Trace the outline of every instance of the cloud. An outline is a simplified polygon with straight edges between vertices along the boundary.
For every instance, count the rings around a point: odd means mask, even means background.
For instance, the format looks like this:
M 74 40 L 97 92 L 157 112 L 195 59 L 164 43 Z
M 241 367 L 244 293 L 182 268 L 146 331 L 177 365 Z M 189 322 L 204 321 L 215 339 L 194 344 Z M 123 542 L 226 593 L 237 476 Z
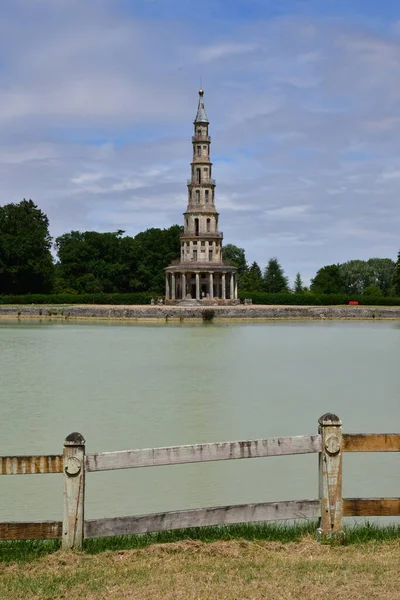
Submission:
M 248 54 L 257 50 L 257 46 L 250 43 L 234 43 L 220 43 L 214 44 L 201 48 L 198 54 L 198 60 L 201 62 L 213 61 L 229 57 L 240 54 Z
M 267 215 L 281 217 L 289 217 L 302 214 L 310 209 L 310 205 L 297 205 L 293 206 L 286 206 L 267 210 L 266 213 Z
M 185 7 L 171 0 L 166 21 L 158 21 L 156 7 L 133 5 L 117 0 L 71 0 L 47 1 L 17 0 L 4 8 L 0 25 L 0 203 L 15 202 L 30 196 L 49 216 L 54 237 L 72 229 L 125 230 L 131 236 L 148 227 L 166 227 L 181 220 L 187 203 L 186 183 L 191 157 L 192 122 L 196 111 L 198 82 L 202 75 L 206 106 L 211 123 L 212 155 L 218 158 L 213 167 L 217 181 L 216 200 L 225 241 L 245 248 L 249 262 L 256 260 L 263 267 L 271 256 L 278 256 L 290 278 L 299 270 L 307 281 L 321 265 L 374 255 L 396 257 L 399 246 L 400 213 L 398 209 L 400 98 L 400 43 L 398 22 L 387 19 L 375 24 L 355 14 L 350 21 L 339 9 L 333 20 L 321 18 L 317 3 L 311 3 L 305 16 L 291 2 L 282 2 L 275 14 L 268 11 L 264 2 L 255 3 L 253 12 L 239 0 L 223 21 L 211 16 L 222 7 L 209 2 L 206 35 L 192 15 L 192 1 Z

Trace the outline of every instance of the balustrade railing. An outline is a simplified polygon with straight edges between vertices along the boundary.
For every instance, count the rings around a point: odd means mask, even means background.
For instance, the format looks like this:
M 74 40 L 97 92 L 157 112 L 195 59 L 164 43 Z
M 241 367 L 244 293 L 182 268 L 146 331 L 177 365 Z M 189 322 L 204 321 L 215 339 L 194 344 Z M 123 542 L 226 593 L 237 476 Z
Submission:
M 201 178 L 201 180 L 199 180 L 195 178 L 189 178 L 191 179 L 187 179 L 187 184 L 190 185 L 190 184 L 197 185 L 209 184 L 214 185 L 216 184 L 216 180 L 213 178 Z
M 193 136 L 192 137 L 192 142 L 203 141 L 211 142 L 211 137 L 207 135 L 201 134 Z

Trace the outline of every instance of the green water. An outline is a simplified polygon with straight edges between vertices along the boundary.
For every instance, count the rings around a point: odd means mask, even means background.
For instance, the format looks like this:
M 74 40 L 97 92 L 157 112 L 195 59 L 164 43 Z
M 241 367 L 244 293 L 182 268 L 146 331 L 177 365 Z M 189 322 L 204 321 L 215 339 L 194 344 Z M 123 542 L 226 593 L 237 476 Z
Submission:
M 341 416 L 345 432 L 400 432 L 400 324 L 393 322 L 288 322 L 217 325 L 166 325 L 99 323 L 0 321 L 0 392 L 1 420 L 0 455 L 62 453 L 63 439 L 73 430 L 85 435 L 87 452 L 316 433 L 318 417 L 329 410 Z M 87 518 L 135 514 L 201 506 L 317 497 L 317 455 L 308 455 L 94 473 L 87 476 Z M 62 519 L 62 475 L 0 477 L 0 520 Z M 346 454 L 344 458 L 344 496 L 400 496 L 400 467 L 399 454 Z

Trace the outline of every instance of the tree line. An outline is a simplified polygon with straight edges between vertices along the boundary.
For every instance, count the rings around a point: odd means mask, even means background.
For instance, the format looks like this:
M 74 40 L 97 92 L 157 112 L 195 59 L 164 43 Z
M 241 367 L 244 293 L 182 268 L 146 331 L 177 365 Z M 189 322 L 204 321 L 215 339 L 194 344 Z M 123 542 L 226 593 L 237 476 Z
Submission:
M 182 227 L 174 225 L 166 229 L 151 228 L 132 237 L 124 235 L 124 231 L 102 233 L 91 231 L 84 232 L 72 231 L 57 237 L 54 241 L 50 235 L 48 217 L 31 200 L 24 200 L 19 203 L 3 205 L 0 209 L 0 294 L 44 294 L 48 293 L 83 294 L 150 292 L 163 295 L 165 281 L 164 268 L 180 256 L 180 235 Z M 282 292 L 384 296 L 400 296 L 400 250 L 396 262 L 388 258 L 372 258 L 366 261 L 352 260 L 342 264 L 327 265 L 318 270 L 309 287 L 304 286 L 301 275 L 297 273 L 292 289 L 278 258 L 271 258 L 263 270 L 255 261 L 249 266 L 243 249 L 229 243 L 223 250 L 223 257 L 237 267 L 240 291 L 276 293 Z M 53 258 L 52 249 L 57 253 Z

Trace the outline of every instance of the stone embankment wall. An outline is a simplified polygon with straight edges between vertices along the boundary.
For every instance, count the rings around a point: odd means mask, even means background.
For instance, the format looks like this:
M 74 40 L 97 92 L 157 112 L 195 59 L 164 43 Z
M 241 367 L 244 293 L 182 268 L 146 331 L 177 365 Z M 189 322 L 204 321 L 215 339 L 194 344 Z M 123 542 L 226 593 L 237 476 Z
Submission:
M 26 305 L 17 306 L 3 305 L 0 309 L 0 317 L 7 318 L 50 318 L 77 319 L 84 318 L 107 319 L 152 320 L 178 320 L 203 319 L 205 310 L 212 319 L 234 320 L 239 319 L 251 320 L 256 319 L 299 319 L 322 320 L 327 319 L 342 320 L 353 319 L 400 319 L 400 307 L 333 306 L 326 307 L 316 306 L 267 306 L 263 305 L 206 307 L 200 306 L 143 306 L 77 305 L 64 306 Z

